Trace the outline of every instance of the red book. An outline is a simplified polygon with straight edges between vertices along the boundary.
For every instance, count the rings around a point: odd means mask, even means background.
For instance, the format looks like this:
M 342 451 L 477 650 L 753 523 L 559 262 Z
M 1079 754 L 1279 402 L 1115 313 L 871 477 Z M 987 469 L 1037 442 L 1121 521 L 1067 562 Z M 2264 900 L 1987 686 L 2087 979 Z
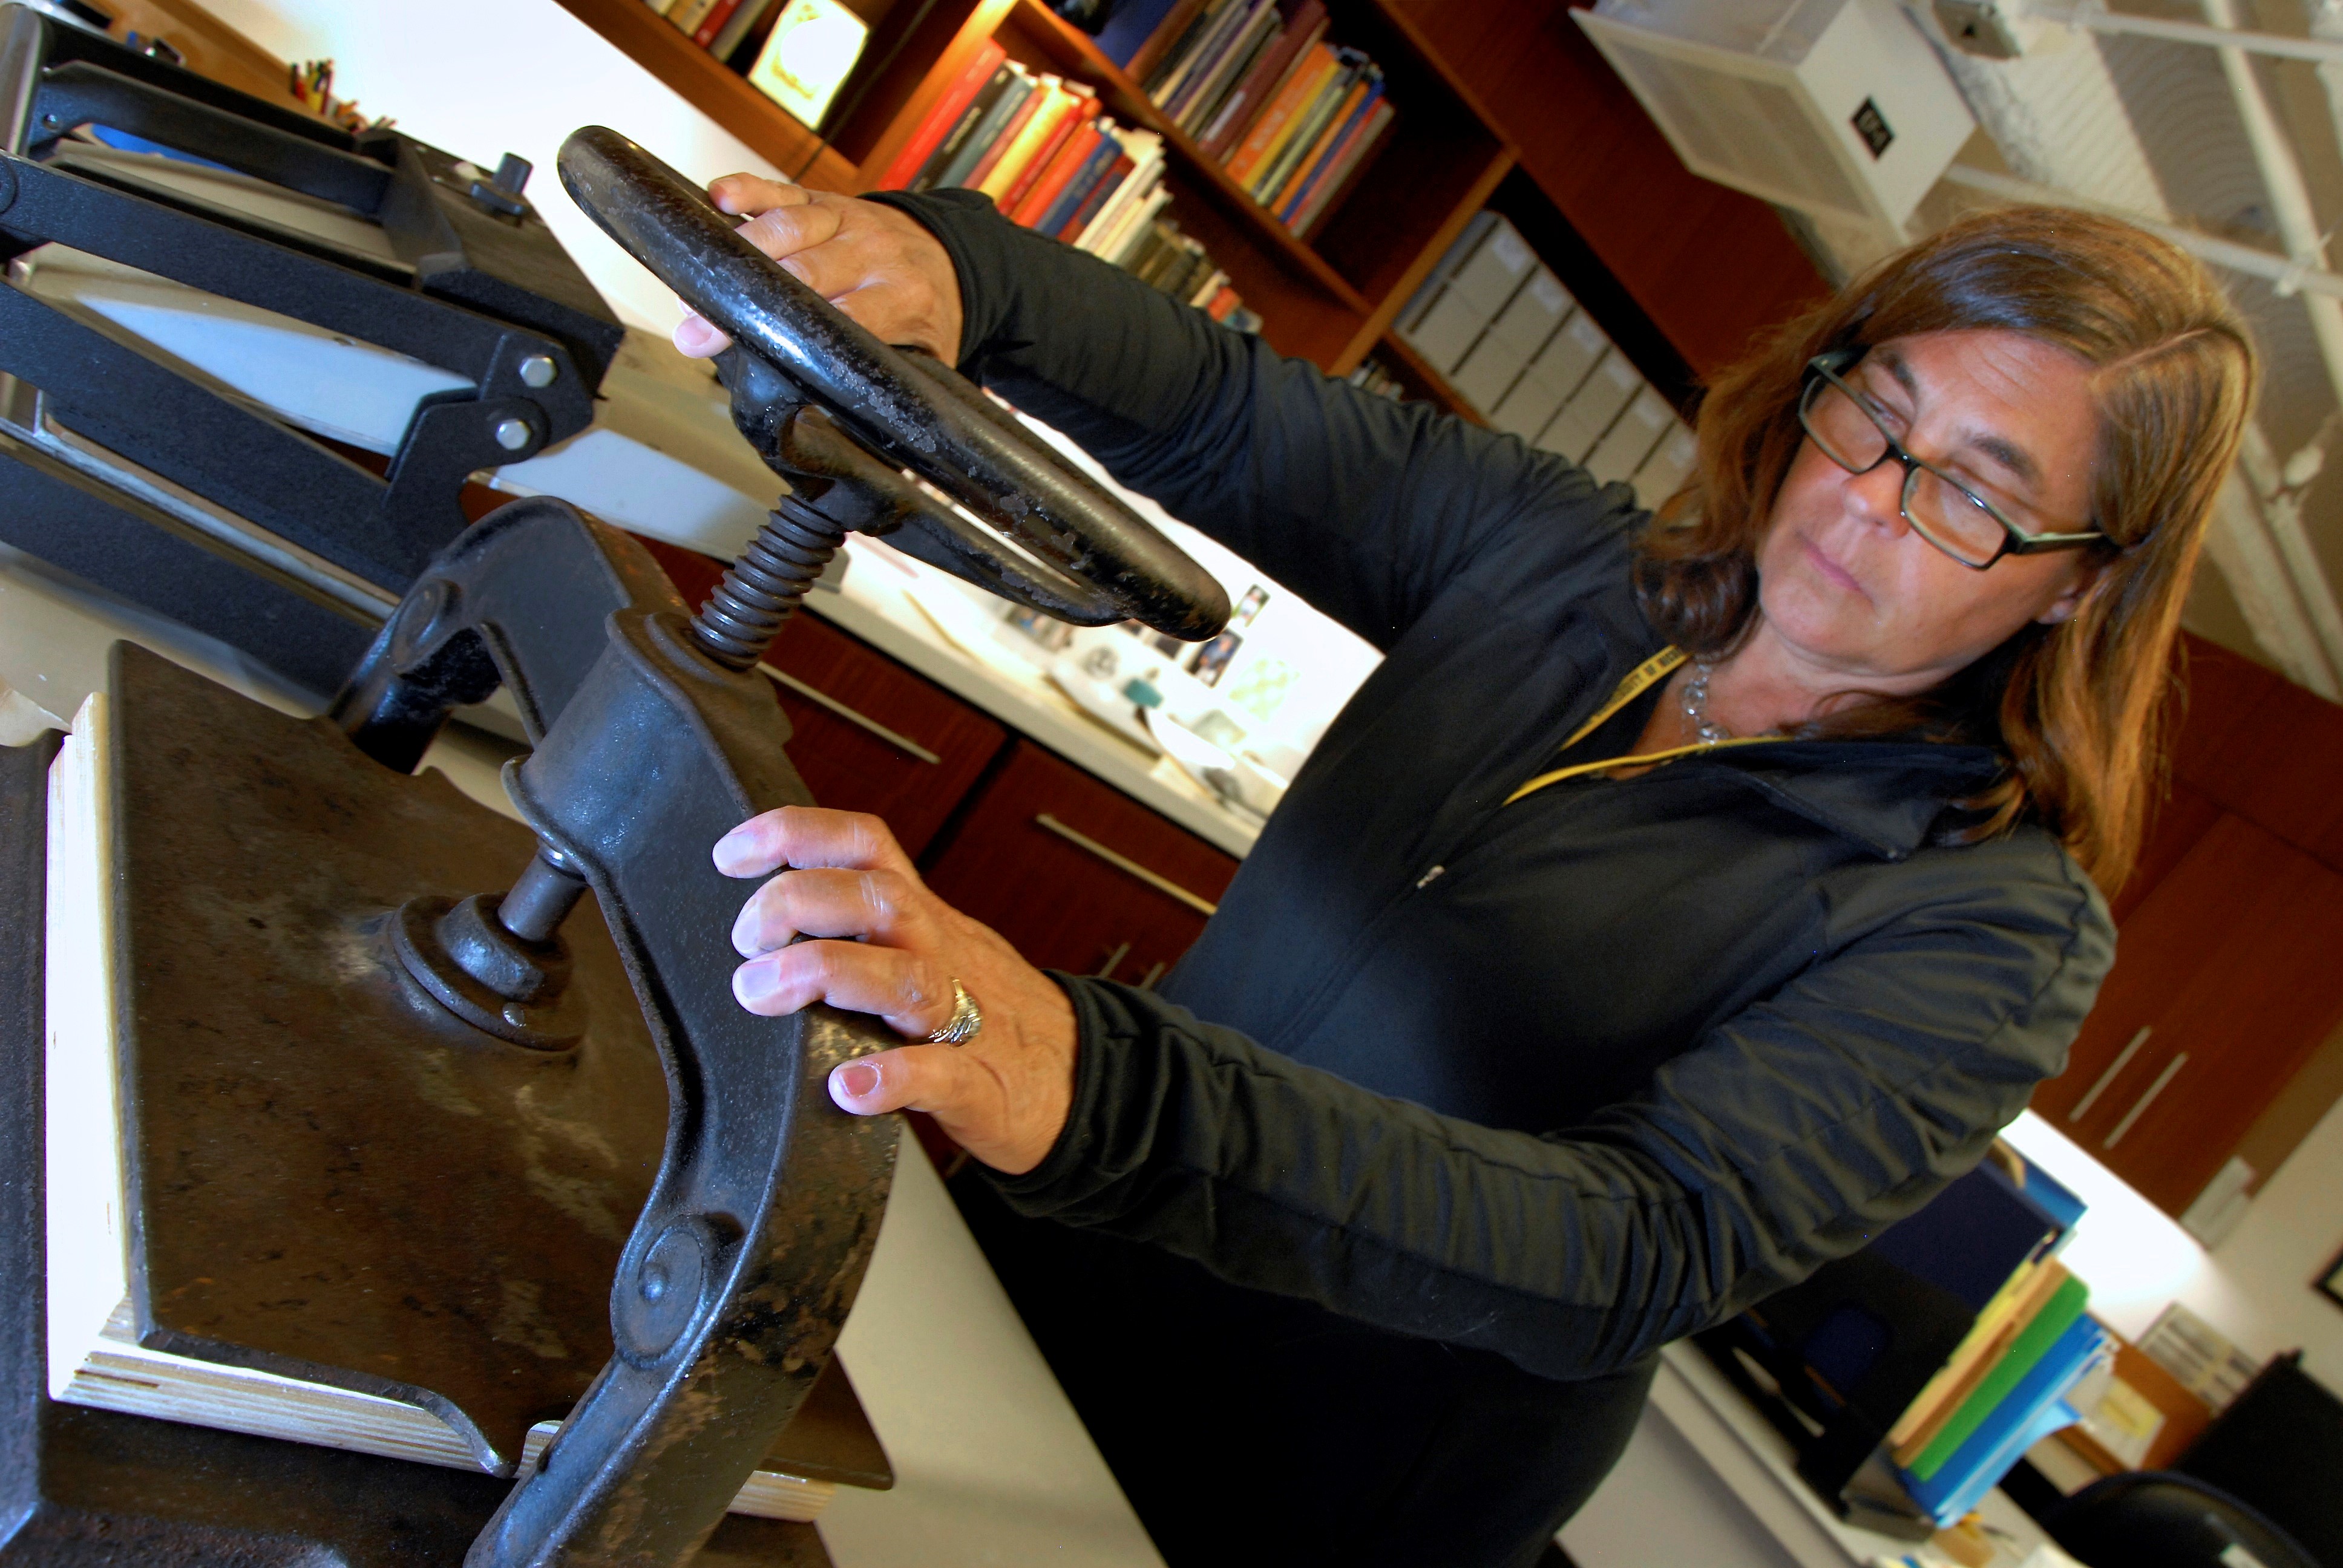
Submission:
M 1218 111 L 1201 140 L 1201 151 L 1216 159 L 1223 157 L 1250 126 L 1262 106 L 1276 95 L 1294 62 L 1322 38 L 1328 24 L 1322 0 L 1305 0 L 1290 19 L 1284 33 L 1257 61 Z
M 1070 243 L 1079 238 L 1134 167 L 1132 159 L 1126 155 L 1119 157 L 1100 176 L 1075 212 L 1058 230 L 1054 237 Z
M 1010 147 L 1027 123 L 1050 97 L 1049 83 L 1040 83 L 1035 85 L 993 138 L 976 164 L 959 182 L 964 188 L 978 188 Z
M 743 0 L 718 0 L 692 35 L 694 44 L 704 49 L 711 47 L 716 38 L 739 7 Z
M 1006 58 L 1004 48 L 989 37 L 958 77 L 944 91 L 875 188 L 895 190 L 908 186 L 966 108 Z
M 1098 146 L 1103 135 L 1087 117 L 1080 121 L 1011 214 L 1012 221 L 1030 227 L 1055 203 L 1066 186 Z
M 1005 214 L 1015 215 L 1022 211 L 1026 201 L 1046 174 L 1057 166 L 1060 156 L 1080 133 L 1090 128 L 1089 123 L 1099 112 L 1099 103 L 1094 95 L 1082 98 L 1005 193 L 999 207 Z M 1012 216 L 1012 221 L 1026 221 Z

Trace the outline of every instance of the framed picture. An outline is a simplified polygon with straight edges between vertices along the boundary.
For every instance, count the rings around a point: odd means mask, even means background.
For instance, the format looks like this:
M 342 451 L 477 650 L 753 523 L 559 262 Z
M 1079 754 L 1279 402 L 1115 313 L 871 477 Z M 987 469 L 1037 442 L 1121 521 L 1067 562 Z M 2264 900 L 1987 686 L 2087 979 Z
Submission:
M 2339 1307 L 2343 1307 L 2343 1255 L 2338 1255 L 2328 1267 L 2315 1283 L 2316 1289 Z

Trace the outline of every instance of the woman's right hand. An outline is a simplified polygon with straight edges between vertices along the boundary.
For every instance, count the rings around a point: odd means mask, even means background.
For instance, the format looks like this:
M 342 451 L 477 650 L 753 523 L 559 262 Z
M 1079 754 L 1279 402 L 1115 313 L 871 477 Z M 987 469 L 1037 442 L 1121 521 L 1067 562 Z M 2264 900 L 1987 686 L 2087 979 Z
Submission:
M 950 366 L 960 359 L 962 312 L 957 276 L 948 252 L 925 227 L 893 207 L 746 174 L 735 174 L 710 183 L 709 196 L 719 211 L 749 219 L 740 227 L 744 237 L 887 344 L 921 347 Z M 678 349 L 695 357 L 713 357 L 729 344 L 728 337 L 688 308 L 673 337 Z

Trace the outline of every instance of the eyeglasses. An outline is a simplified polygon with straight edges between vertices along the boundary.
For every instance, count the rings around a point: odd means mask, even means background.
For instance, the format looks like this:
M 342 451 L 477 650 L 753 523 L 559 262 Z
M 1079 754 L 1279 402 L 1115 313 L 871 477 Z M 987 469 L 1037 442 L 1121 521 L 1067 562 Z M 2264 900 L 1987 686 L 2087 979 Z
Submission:
M 1854 347 L 1818 356 L 1809 362 L 1797 415 L 1804 428 L 1821 453 L 1852 475 L 1865 474 L 1892 457 L 1906 469 L 1900 505 L 1902 517 L 1916 534 L 1964 566 L 1984 571 L 2005 555 L 2022 555 L 2079 548 L 2106 541 L 2104 532 L 2038 532 L 2025 528 L 1943 470 L 1913 456 L 1888 431 L 1871 400 L 1840 378 L 1864 357 L 1865 348 Z

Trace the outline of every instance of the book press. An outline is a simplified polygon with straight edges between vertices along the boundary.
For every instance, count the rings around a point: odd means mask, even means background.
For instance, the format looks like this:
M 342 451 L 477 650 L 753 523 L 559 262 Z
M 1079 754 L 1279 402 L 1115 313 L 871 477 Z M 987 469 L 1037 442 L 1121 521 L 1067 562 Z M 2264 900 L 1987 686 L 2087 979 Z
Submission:
M 72 735 L 0 751 L 0 1563 L 628 1564 L 826 1562 L 810 1529 L 755 1501 L 813 1476 L 885 1485 L 887 1462 L 830 1358 L 885 1212 L 898 1130 L 834 1110 L 823 1081 L 838 1060 L 892 1043 L 879 1024 L 823 1009 L 764 1020 L 733 1002 L 727 932 L 744 891 L 711 866 L 714 839 L 754 812 L 808 799 L 759 656 L 850 530 L 869 533 L 1027 607 L 1090 626 L 1128 619 L 1201 641 L 1228 615 L 1218 584 L 946 367 L 878 342 L 756 251 L 679 176 L 616 132 L 588 126 L 562 147 L 560 184 L 604 231 L 735 342 L 719 363 L 735 425 L 786 491 L 708 602 L 693 611 L 632 537 L 548 496 L 515 501 L 467 526 L 465 481 L 587 430 L 621 328 L 528 203 L 517 159 L 492 175 L 388 129 L 352 135 L 19 8 L 0 9 L 0 227 L 12 265 L 0 321 L 0 541 L 61 575 L 222 642 L 327 709 L 305 721 L 125 642 Z M 524 827 L 416 768 L 453 712 L 502 692 L 529 744 L 504 776 Z M 340 354 L 327 397 L 396 414 L 377 464 L 288 393 L 326 349 Z

